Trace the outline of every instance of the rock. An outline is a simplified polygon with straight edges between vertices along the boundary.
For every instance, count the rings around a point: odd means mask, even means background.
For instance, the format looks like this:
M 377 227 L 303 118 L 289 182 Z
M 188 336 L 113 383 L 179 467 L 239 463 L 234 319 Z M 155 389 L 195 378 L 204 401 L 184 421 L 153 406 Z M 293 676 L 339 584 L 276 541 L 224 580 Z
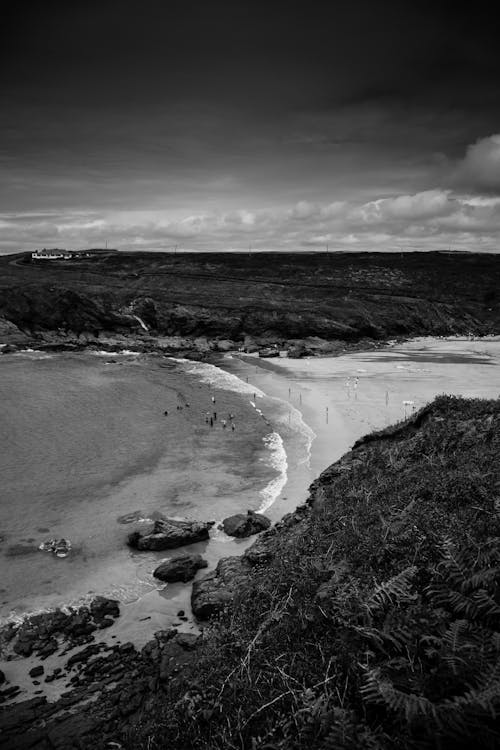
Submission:
M 192 634 L 178 634 L 161 647 L 161 658 L 159 668 L 159 678 L 161 682 L 165 682 L 174 675 L 179 673 L 185 666 L 194 662 L 198 658 L 195 650 L 199 641 L 199 636 Z
M 250 353 L 255 353 L 259 351 L 259 346 L 256 342 L 252 337 L 247 335 L 246 337 L 245 335 L 244 343 L 243 347 L 245 352 Z
M 70 669 L 77 664 L 84 663 L 91 657 L 99 653 L 104 648 L 103 644 L 92 644 L 78 652 L 72 655 L 68 660 L 66 664 L 66 668 Z
M 180 581 L 185 582 L 192 580 L 195 576 L 198 569 L 207 567 L 208 563 L 198 554 L 193 554 L 185 553 L 162 563 L 154 570 L 153 575 L 160 580 L 168 582 L 176 582 Z
M 19 637 L 13 647 L 14 652 L 22 656 L 28 657 L 32 654 L 34 645 L 34 638 L 24 637 Z
M 81 711 L 73 715 L 68 715 L 57 723 L 53 722 L 48 733 L 48 737 L 50 742 L 50 746 L 58 750 L 65 750 L 74 746 L 74 740 L 78 737 L 79 747 L 89 746 L 85 741 L 84 736 L 94 731 L 102 724 L 102 720 L 97 720 L 92 716 L 84 715 Z
M 18 347 L 17 345 L 21 346 L 29 339 L 15 324 L 10 321 L 0 317 L 0 342 L 7 344 L 3 348 L 3 353 L 17 351 Z
M 300 358 L 308 356 L 311 356 L 312 353 L 311 350 L 307 349 L 303 342 L 298 344 L 292 345 L 287 349 L 289 358 Z
M 114 624 L 114 620 L 113 619 L 109 617 L 105 617 L 104 619 L 100 621 L 98 625 L 99 629 L 104 629 L 109 627 L 113 625 Z
M 135 532 L 129 535 L 128 540 L 128 544 L 132 547 L 139 550 L 153 550 L 155 551 L 174 548 L 193 543 L 209 539 L 209 529 L 213 524 L 213 522 L 181 521 L 170 519 L 160 519 L 155 522 L 151 531 L 143 535 L 139 532 Z
M 102 596 L 96 596 L 90 605 L 90 612 L 96 622 L 98 622 L 106 618 L 111 617 L 117 618 L 120 614 L 119 604 L 117 600 L 109 599 Z
M 265 564 L 271 561 L 275 555 L 275 532 L 274 527 L 268 531 L 265 532 L 247 549 L 243 555 L 243 559 L 252 566 Z
M 216 349 L 217 351 L 226 352 L 232 351 L 236 349 L 236 345 L 235 345 L 234 341 L 225 339 L 220 339 L 215 342 Z
M 32 677 L 36 677 L 41 676 L 44 672 L 44 667 L 41 665 L 40 665 L 33 667 L 29 672 L 29 676 Z
M 240 538 L 247 537 L 269 528 L 271 524 L 270 519 L 263 515 L 250 510 L 248 510 L 247 515 L 241 514 L 236 514 L 223 520 L 223 528 L 226 534 Z
M 240 557 L 228 557 L 220 560 L 215 570 L 194 582 L 191 595 L 191 604 L 194 616 L 203 620 L 209 619 L 218 613 L 232 601 L 240 583 L 246 579 L 250 566 Z

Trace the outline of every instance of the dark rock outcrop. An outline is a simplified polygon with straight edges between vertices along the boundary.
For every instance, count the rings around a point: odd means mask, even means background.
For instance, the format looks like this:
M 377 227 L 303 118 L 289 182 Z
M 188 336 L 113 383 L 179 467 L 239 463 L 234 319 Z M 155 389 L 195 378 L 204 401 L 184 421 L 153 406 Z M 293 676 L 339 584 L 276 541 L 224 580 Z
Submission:
M 170 253 L 115 254 L 106 258 L 67 262 L 30 263 L 28 258 L 12 264 L 11 257 L 0 258 L 0 316 L 7 323 L 0 332 L 0 341 L 15 344 L 26 334 L 38 337 L 50 331 L 54 336 L 84 335 L 86 340 L 102 333 L 148 337 L 135 316 L 139 316 L 147 328 L 162 336 L 205 337 L 214 341 L 242 343 L 249 352 L 280 342 L 297 340 L 297 356 L 303 351 L 299 340 L 304 340 L 306 350 L 323 352 L 321 344 L 310 337 L 352 344 L 366 338 L 378 341 L 392 336 L 433 335 L 474 332 L 480 334 L 497 332 L 500 324 L 500 264 L 497 256 L 485 254 L 433 253 L 376 253 L 302 254 L 259 254 L 258 262 L 245 254 L 183 254 L 182 259 Z
M 215 570 L 194 582 L 191 595 L 191 605 L 194 616 L 202 620 L 209 619 L 218 613 L 233 600 L 240 581 L 246 578 L 249 565 L 240 557 L 228 557 L 220 560 Z
M 304 529 L 310 514 L 310 508 L 306 505 L 298 507 L 295 511 L 284 516 L 282 520 L 264 532 L 245 552 L 241 557 L 230 557 L 221 559 L 214 570 L 193 583 L 191 598 L 192 613 L 199 619 L 204 620 L 214 617 L 225 607 L 231 604 L 242 583 L 246 581 L 254 568 L 266 565 L 279 553 L 282 548 L 287 546 L 288 541 L 304 533 Z
M 97 597 L 91 603 L 89 607 L 85 606 L 66 612 L 56 610 L 33 615 L 25 620 L 19 625 L 6 625 L 0 632 L 0 641 L 19 656 L 28 657 L 35 653 L 39 658 L 44 659 L 57 651 L 59 647 L 59 641 L 67 648 L 87 643 L 92 639 L 92 635 L 97 629 L 113 624 L 115 618 L 120 615 L 118 602 L 104 597 Z
M 223 520 L 222 525 L 225 533 L 231 536 L 242 538 L 247 537 L 260 532 L 269 528 L 271 524 L 270 519 L 263 515 L 248 509 L 247 514 L 236 514 Z
M 128 544 L 133 548 L 139 550 L 149 550 L 158 551 L 175 548 L 185 545 L 209 539 L 209 530 L 214 522 L 181 521 L 170 519 L 162 519 L 155 522 L 151 530 L 144 534 L 137 532 L 130 534 L 128 538 Z
M 160 580 L 167 582 L 188 582 L 194 578 L 198 569 L 207 567 L 208 563 L 198 554 L 193 554 L 185 553 L 172 558 L 162 563 L 154 570 L 153 575 Z

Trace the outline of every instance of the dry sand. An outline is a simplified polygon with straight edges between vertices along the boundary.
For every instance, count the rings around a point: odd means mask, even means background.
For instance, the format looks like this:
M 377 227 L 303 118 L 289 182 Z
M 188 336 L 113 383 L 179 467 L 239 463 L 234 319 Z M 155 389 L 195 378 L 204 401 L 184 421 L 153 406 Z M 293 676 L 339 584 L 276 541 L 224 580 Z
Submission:
M 334 357 L 296 359 L 278 358 L 264 360 L 252 355 L 238 355 L 239 364 L 228 366 L 242 377 L 246 377 L 268 395 L 288 401 L 291 410 L 298 409 L 315 434 L 308 466 L 294 467 L 289 460 L 289 481 L 272 509 L 272 516 L 288 511 L 307 497 L 307 486 L 325 469 L 350 449 L 355 441 L 365 434 L 399 421 L 442 393 L 481 398 L 496 398 L 500 396 L 500 337 L 491 337 L 475 340 L 457 337 L 448 339 L 420 338 L 401 344 L 392 344 L 379 350 L 355 353 Z

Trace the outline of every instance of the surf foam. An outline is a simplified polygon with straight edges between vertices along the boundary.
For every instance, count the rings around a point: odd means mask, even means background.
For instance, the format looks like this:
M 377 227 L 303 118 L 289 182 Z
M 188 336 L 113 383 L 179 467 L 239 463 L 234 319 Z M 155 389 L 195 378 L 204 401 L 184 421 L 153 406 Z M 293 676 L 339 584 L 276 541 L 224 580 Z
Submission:
M 186 372 L 197 376 L 200 381 L 213 387 L 244 394 L 253 395 L 262 399 L 265 395 L 261 390 L 249 383 L 246 383 L 237 376 L 227 372 L 216 366 L 208 363 L 198 362 L 183 358 L 177 358 L 171 357 L 172 360 L 185 366 Z
M 279 433 L 273 432 L 263 437 L 263 441 L 270 453 L 268 457 L 263 459 L 270 466 L 279 472 L 278 476 L 272 479 L 259 493 L 262 499 L 258 512 L 263 512 L 269 508 L 280 495 L 288 479 L 287 472 L 288 467 L 287 456 L 283 441 Z

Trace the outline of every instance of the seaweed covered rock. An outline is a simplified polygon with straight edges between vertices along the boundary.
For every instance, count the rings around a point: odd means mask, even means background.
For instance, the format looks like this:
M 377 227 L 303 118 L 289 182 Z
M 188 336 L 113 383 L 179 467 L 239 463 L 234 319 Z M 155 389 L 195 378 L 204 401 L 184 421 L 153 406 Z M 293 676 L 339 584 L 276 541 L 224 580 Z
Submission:
M 154 577 L 166 582 L 188 582 L 194 578 L 198 569 L 207 567 L 208 563 L 198 554 L 192 554 L 186 553 L 174 557 L 161 563 L 153 572 Z
M 247 514 L 236 514 L 223 520 L 222 525 L 225 533 L 232 537 L 244 538 L 260 532 L 269 528 L 271 524 L 270 519 L 263 515 L 248 509 Z
M 185 545 L 209 539 L 209 530 L 214 522 L 182 521 L 167 518 L 155 521 L 151 530 L 145 534 L 138 532 L 134 532 L 128 536 L 128 544 L 133 548 L 139 550 L 149 550 L 158 551 L 175 548 Z

